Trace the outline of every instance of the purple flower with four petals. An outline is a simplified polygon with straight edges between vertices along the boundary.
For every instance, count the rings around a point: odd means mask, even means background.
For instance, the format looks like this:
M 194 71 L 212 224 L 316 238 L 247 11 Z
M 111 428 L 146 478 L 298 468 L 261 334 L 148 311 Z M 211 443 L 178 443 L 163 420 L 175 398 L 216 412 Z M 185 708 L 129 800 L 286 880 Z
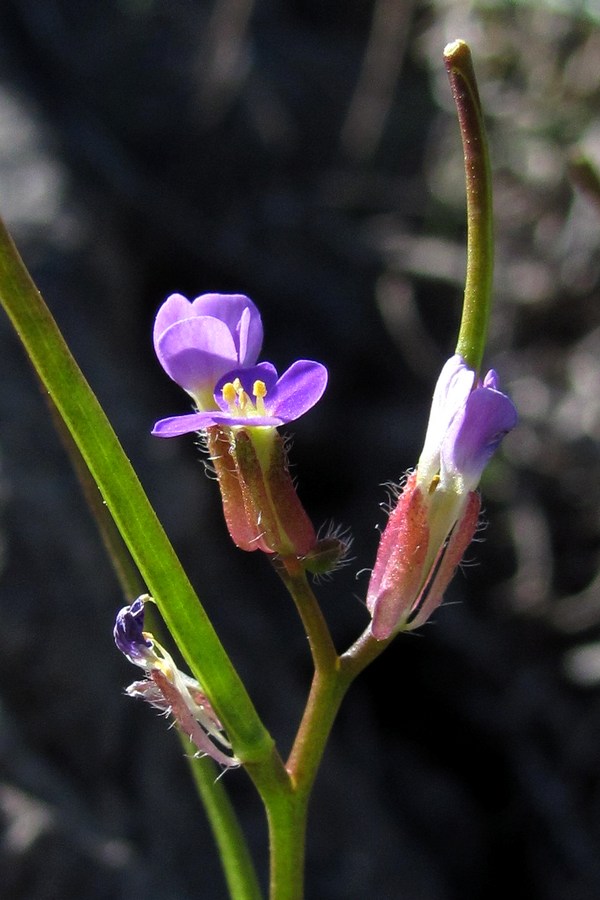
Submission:
M 193 397 L 198 412 L 160 420 L 154 427 L 152 434 L 162 437 L 171 437 L 202 430 L 213 425 L 236 426 L 265 426 L 276 427 L 299 418 L 321 398 L 327 383 L 327 369 L 319 363 L 308 360 L 297 360 L 279 377 L 273 364 L 266 362 L 255 364 L 261 347 L 263 331 L 260 316 L 252 301 L 243 295 L 204 294 L 191 302 L 179 294 L 173 294 L 167 299 L 158 312 L 154 328 L 154 345 L 160 363 L 170 377 Z

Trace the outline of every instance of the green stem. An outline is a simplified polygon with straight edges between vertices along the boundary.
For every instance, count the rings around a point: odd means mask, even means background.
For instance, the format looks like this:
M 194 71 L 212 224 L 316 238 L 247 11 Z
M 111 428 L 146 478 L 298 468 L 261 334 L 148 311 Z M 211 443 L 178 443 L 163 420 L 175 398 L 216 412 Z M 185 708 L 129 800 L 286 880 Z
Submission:
M 267 818 L 268 822 L 271 860 L 270 873 L 270 900 L 302 900 L 304 893 L 305 850 L 306 838 L 308 795 L 290 792 L 281 794 L 267 804 Z
M 328 627 L 316 598 L 308 582 L 305 571 L 300 566 L 294 557 L 274 559 L 273 564 L 275 569 L 287 588 L 295 603 L 308 639 L 316 672 L 323 668 L 328 669 L 337 659 L 337 654 Z
M 337 655 L 328 629 L 313 592 L 308 584 L 305 573 L 294 565 L 294 560 L 280 560 L 275 562 L 275 566 L 296 604 L 308 638 L 315 668 L 308 699 L 298 731 L 286 764 L 289 782 L 284 791 L 262 793 L 268 815 L 271 849 L 271 900 L 301 900 L 303 879 L 306 823 L 309 800 L 330 733 L 344 696 L 355 677 L 369 662 L 382 652 L 389 642 L 376 642 L 367 631 L 343 657 Z
M 569 176 L 573 182 L 596 207 L 600 209 L 600 174 L 597 168 L 592 164 L 591 160 L 580 152 L 574 152 L 569 160 L 568 169 Z
M 180 734 L 181 741 L 185 748 L 188 761 L 197 789 L 207 815 L 218 849 L 230 897 L 234 900 L 261 900 L 262 896 L 253 863 L 236 815 L 224 786 L 219 778 L 215 764 L 208 758 L 199 758 L 189 755 L 190 743 L 186 737 Z
M 463 311 L 456 351 L 476 372 L 480 370 L 487 337 L 492 291 L 494 253 L 492 183 L 488 149 L 481 105 L 469 47 L 465 42 L 458 40 L 447 45 L 444 51 L 444 58 L 458 114 L 464 153 L 467 203 L 467 267 Z

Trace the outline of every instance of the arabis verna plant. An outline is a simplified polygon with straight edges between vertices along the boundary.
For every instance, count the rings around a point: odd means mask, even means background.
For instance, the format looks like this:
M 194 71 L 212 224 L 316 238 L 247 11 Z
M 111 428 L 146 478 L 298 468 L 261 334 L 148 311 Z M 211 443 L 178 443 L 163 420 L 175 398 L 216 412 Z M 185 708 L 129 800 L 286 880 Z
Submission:
M 443 367 L 435 388 L 422 452 L 414 468 L 405 474 L 382 535 L 365 597 L 365 630 L 344 653 L 337 652 L 309 577 L 333 571 L 344 560 L 350 541 L 336 532 L 321 538 L 301 501 L 288 467 L 288 442 L 279 430 L 311 411 L 317 402 L 327 403 L 328 372 L 321 363 L 301 358 L 279 375 L 272 363 L 262 360 L 263 326 L 257 307 L 245 294 L 204 293 L 191 300 L 177 293 L 168 297 L 156 313 L 153 347 L 161 367 L 188 395 L 177 414 L 156 421 L 152 433 L 159 438 L 199 435 L 218 481 L 226 524 L 235 545 L 245 551 L 260 551 L 273 567 L 297 608 L 315 668 L 310 690 L 289 756 L 284 760 L 212 626 L 109 423 L 64 342 L 5 229 L 0 225 L 0 297 L 61 419 L 73 438 L 71 453 L 81 477 L 89 482 L 87 493 L 128 602 L 116 617 L 114 636 L 117 647 L 144 674 L 126 690 L 164 714 L 177 729 L 217 843 L 229 894 L 239 900 L 258 900 L 264 892 L 219 772 L 242 767 L 254 784 L 265 807 L 270 847 L 269 893 L 272 900 L 302 900 L 308 801 L 325 747 L 341 701 L 355 677 L 401 633 L 421 627 L 435 611 L 476 530 L 480 511 L 478 486 L 487 463 L 516 422 L 516 412 L 495 371 L 481 369 L 490 313 L 493 260 L 491 179 L 479 98 L 468 46 L 459 40 L 447 46 L 444 56 L 458 113 L 467 173 L 467 275 L 457 349 Z M 150 614 L 156 607 L 182 663 L 176 663 Z M 234 791 L 238 775 L 232 773 L 226 781 Z M 186 485 L 171 485 L 172 492 L 184 494 Z M 147 590 L 133 601 L 140 580 Z M 203 894 L 200 868 L 198 896 Z

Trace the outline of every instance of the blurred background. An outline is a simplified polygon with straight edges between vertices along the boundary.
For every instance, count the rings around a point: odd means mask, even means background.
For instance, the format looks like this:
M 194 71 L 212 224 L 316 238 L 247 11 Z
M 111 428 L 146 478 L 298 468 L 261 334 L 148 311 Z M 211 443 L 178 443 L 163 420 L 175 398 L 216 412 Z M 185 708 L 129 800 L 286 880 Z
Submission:
M 311 674 L 306 642 L 291 604 L 264 557 L 232 548 L 216 495 L 191 436 L 164 442 L 149 436 L 155 419 L 188 411 L 186 396 L 161 372 L 150 347 L 153 315 L 168 293 L 245 292 L 261 307 L 266 334 L 264 356 L 282 368 L 298 357 L 321 359 L 331 371 L 325 400 L 294 425 L 293 463 L 301 495 L 316 524 L 335 522 L 353 531 L 352 564 L 317 589 L 340 650 L 348 646 L 367 623 L 364 598 L 390 484 L 417 460 L 437 371 L 454 348 L 464 278 L 465 200 L 460 137 L 442 59 L 444 44 L 460 36 L 471 44 L 487 119 L 494 166 L 497 241 L 496 299 L 487 358 L 520 408 L 520 423 L 486 473 L 483 489 L 487 526 L 448 593 L 446 604 L 418 635 L 400 637 L 356 684 L 342 707 L 310 810 L 308 900 L 492 900 L 516 895 L 543 900 L 587 900 L 600 895 L 600 208 L 569 179 L 569 159 L 580 150 L 600 165 L 600 7 L 597 0 L 116 0 L 101 2 L 5 0 L 0 7 L 0 210 L 75 355 L 101 401 L 264 719 L 285 752 L 293 735 Z M 191 790 L 180 745 L 163 720 L 122 694 L 136 674 L 112 646 L 111 626 L 122 597 L 26 359 L 4 316 L 0 317 L 0 897 L 30 900 L 61 898 L 179 900 L 226 897 L 208 826 Z M 244 772 L 224 776 L 261 866 L 266 864 L 263 812 Z

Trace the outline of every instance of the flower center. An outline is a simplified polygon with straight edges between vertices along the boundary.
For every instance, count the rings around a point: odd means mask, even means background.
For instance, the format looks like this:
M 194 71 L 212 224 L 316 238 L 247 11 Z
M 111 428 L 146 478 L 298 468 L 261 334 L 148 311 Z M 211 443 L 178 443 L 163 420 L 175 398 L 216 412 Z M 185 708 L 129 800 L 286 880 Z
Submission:
M 264 402 L 267 392 L 266 384 L 260 380 L 255 380 L 252 390 L 253 400 L 243 387 L 239 378 L 237 378 L 232 382 L 227 382 L 222 389 L 222 396 L 232 414 L 240 416 L 240 414 L 247 417 L 262 416 L 268 416 Z

